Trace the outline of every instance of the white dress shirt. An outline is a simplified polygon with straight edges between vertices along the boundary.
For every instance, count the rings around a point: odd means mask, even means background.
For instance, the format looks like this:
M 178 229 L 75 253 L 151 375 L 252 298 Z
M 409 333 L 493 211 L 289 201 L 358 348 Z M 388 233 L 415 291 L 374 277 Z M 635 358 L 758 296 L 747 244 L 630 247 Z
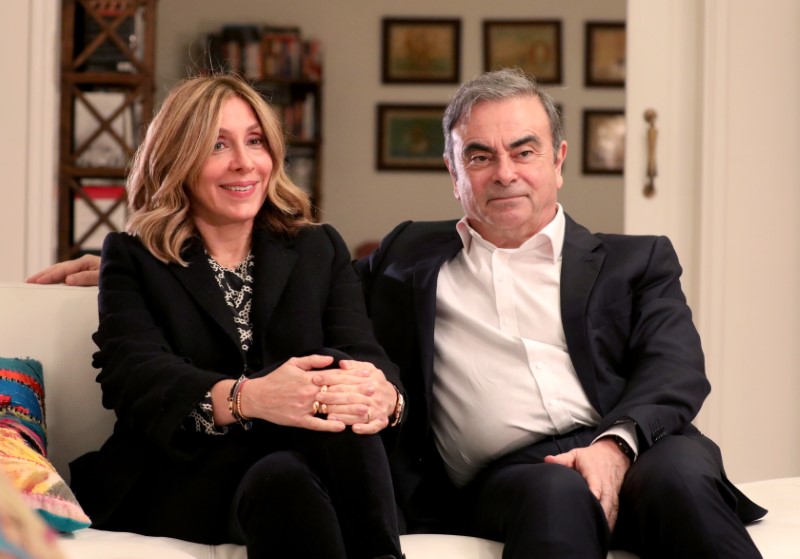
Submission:
M 434 399 L 432 421 L 435 438 L 449 475 L 456 485 L 463 486 L 483 467 L 496 458 L 548 436 L 565 434 L 581 426 L 596 426 L 601 418 L 587 398 L 568 355 L 560 309 L 560 277 L 565 218 L 560 204 L 553 221 L 517 249 L 498 248 L 484 239 L 462 219 L 456 226 L 465 248 L 442 268 L 438 274 L 433 391 Z M 615 429 L 613 434 L 621 434 L 635 450 L 634 429 Z

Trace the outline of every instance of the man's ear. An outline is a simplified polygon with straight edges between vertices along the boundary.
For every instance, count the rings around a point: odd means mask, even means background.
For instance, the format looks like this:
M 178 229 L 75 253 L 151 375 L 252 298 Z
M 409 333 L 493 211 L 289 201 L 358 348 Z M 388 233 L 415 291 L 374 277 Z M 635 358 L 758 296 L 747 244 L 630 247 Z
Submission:
M 559 182 L 558 187 L 559 189 L 563 184 L 563 166 L 568 150 L 567 141 L 562 141 L 557 158 L 557 160 L 555 164 Z

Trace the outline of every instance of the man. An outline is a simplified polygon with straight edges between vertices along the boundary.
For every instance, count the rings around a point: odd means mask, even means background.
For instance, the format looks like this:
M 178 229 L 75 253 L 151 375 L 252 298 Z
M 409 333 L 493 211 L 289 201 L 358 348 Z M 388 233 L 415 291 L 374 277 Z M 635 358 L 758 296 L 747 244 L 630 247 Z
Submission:
M 629 550 L 643 557 L 761 557 L 742 525 L 766 514 L 725 479 L 718 447 L 690 425 L 709 391 L 700 342 L 678 281 L 682 270 L 667 238 L 592 234 L 569 218 L 557 202 L 567 148 L 555 102 L 519 71 L 506 70 L 484 74 L 460 87 L 444 114 L 445 160 L 465 215 L 459 222 L 402 223 L 383 240 L 377 252 L 357 264 L 378 338 L 401 369 L 411 406 L 398 449 L 392 457 L 396 494 L 410 531 L 453 531 L 506 542 L 503 558 L 604 558 L 610 546 Z
M 610 546 L 629 550 L 645 558 L 760 558 L 743 525 L 766 514 L 725 479 L 719 449 L 690 424 L 709 391 L 700 342 L 679 284 L 680 264 L 666 238 L 592 234 L 569 218 L 557 202 L 567 147 L 554 101 L 522 73 L 505 70 L 485 74 L 461 86 L 444 115 L 445 159 L 466 216 L 458 222 L 403 223 L 393 230 L 370 257 L 357 263 L 378 339 L 401 370 L 410 406 L 392 460 L 396 496 L 410 532 L 441 531 L 475 535 L 505 542 L 504 558 L 604 558 Z M 98 262 L 59 264 L 31 280 L 62 281 L 74 272 L 91 274 Z M 84 274 L 71 282 L 93 281 Z

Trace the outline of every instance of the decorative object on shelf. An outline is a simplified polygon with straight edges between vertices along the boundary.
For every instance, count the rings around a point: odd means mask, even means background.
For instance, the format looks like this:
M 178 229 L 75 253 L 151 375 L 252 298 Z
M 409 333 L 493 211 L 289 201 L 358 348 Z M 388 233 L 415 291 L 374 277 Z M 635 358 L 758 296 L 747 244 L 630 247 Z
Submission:
M 70 259 L 86 252 L 97 252 L 107 232 L 120 230 L 125 220 L 125 196 L 118 196 L 120 186 L 124 184 L 129 160 L 133 156 L 153 110 L 154 98 L 154 69 L 156 0 L 61 0 L 60 121 L 58 199 L 59 214 L 58 237 L 58 260 Z M 112 185 L 115 195 L 113 200 L 105 196 L 110 190 L 99 196 L 97 188 Z
M 377 109 L 377 149 L 376 168 L 381 170 L 441 171 L 446 169 L 443 159 L 444 143 L 441 126 L 445 105 L 435 105 L 378 104 Z
M 585 30 L 585 43 L 586 47 L 585 60 L 585 86 L 590 87 L 624 87 L 626 72 L 626 31 L 624 22 L 587 22 Z
M 458 83 L 460 79 L 460 43 L 461 23 L 460 19 L 427 19 L 383 18 L 382 82 L 387 83 L 409 84 L 418 83 Z
M 557 20 L 484 20 L 483 25 L 484 67 L 485 71 L 516 67 L 535 77 L 540 84 L 560 84 L 562 79 L 561 22 Z
M 613 109 L 588 109 L 583 111 L 583 144 L 582 169 L 584 174 L 621 175 L 624 169 L 625 141 L 625 118 L 623 110 Z

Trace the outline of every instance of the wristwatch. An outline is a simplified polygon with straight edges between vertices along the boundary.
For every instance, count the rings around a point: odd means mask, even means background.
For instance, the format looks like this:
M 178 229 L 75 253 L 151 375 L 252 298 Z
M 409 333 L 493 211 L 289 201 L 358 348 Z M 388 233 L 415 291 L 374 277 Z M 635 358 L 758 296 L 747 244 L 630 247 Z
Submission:
M 402 417 L 404 408 L 404 398 L 397 386 L 393 385 L 396 391 L 397 396 L 396 405 L 393 413 L 390 418 L 390 422 L 389 426 L 393 427 L 397 425 L 401 422 Z
M 633 463 L 636 457 L 635 453 L 628 443 L 621 437 L 617 435 L 609 435 L 608 439 L 609 438 L 613 440 L 617 445 L 620 450 L 626 455 L 631 463 Z

